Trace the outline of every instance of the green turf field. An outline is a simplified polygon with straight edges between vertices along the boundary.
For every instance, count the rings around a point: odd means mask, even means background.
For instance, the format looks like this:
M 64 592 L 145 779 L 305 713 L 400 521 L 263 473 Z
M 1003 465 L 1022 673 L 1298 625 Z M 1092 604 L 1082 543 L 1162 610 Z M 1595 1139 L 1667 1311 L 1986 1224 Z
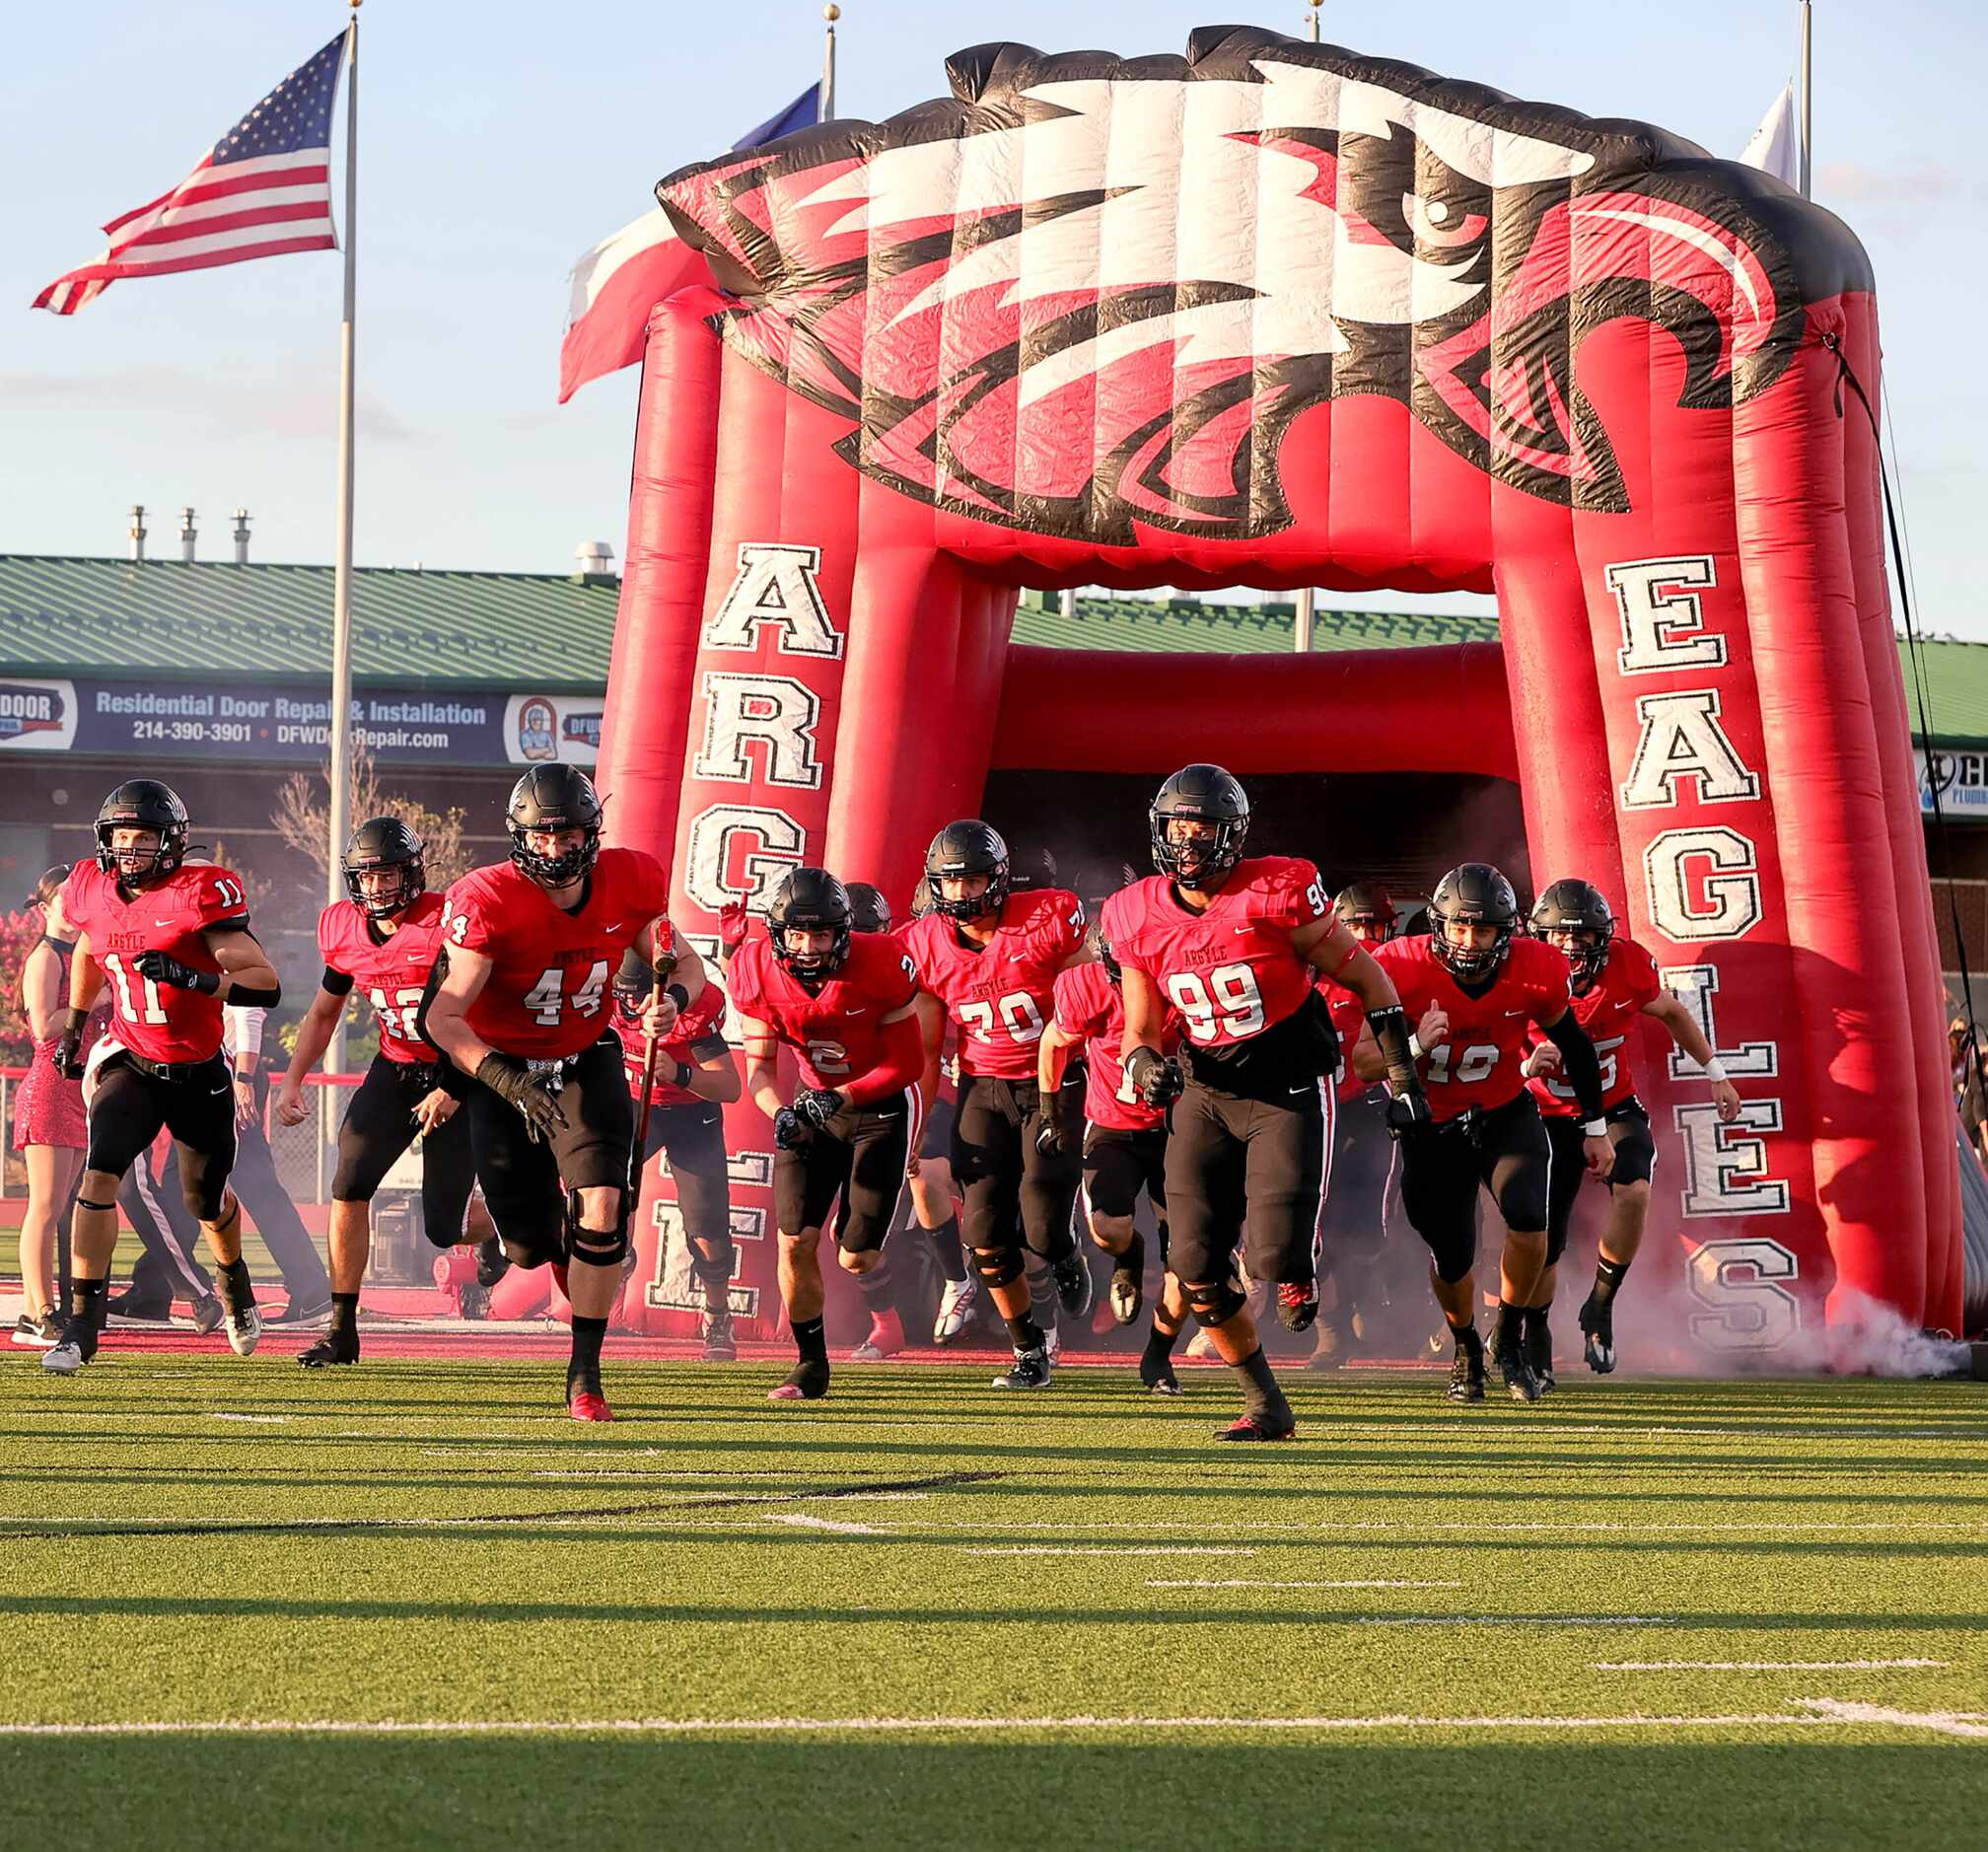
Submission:
M 1197 1371 L 1182 1402 L 1149 1403 L 1116 1372 L 1066 1370 L 1049 1392 L 1009 1401 L 969 1368 L 847 1368 L 824 1405 L 769 1407 L 769 1366 L 609 1365 L 619 1424 L 577 1429 L 555 1405 L 556 1366 L 412 1360 L 307 1379 L 280 1345 L 254 1359 L 106 1356 L 73 1384 L 49 1383 L 27 1355 L 1 1362 L 0 1774 L 15 1817 L 79 1845 L 977 1846 L 1523 1847 L 1978 1847 L 1988 1838 L 1988 1393 L 1967 1384 L 1574 1382 L 1541 1409 L 1448 1407 L 1428 1375 L 1301 1379 L 1299 1446 L 1231 1451 L 1208 1437 L 1233 1400 L 1226 1381 Z M 25 1734 L 21 1725 L 97 1726 L 102 1734 Z

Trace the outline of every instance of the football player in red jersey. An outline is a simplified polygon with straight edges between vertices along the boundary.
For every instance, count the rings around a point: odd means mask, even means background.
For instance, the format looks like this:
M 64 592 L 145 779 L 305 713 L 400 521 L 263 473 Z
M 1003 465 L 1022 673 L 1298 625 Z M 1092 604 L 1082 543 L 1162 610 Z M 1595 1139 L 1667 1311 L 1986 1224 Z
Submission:
M 1689 1009 L 1664 986 L 1651 954 L 1617 930 L 1612 910 L 1597 887 L 1577 879 L 1563 879 L 1542 891 L 1530 915 L 1533 933 L 1567 957 L 1571 971 L 1572 1010 L 1594 1044 L 1601 1068 L 1602 1113 L 1615 1158 L 1606 1178 L 1611 1200 L 1593 1287 L 1579 1314 L 1586 1363 L 1597 1374 L 1612 1373 L 1615 1363 L 1611 1305 L 1641 1244 L 1648 1213 L 1655 1147 L 1648 1114 L 1635 1094 L 1634 1054 L 1640 1017 L 1655 1019 L 1709 1080 L 1719 1118 L 1730 1123 L 1740 1110 L 1741 1101 Z M 1553 1384 L 1553 1356 L 1548 1318 L 1581 1178 L 1575 1097 L 1561 1076 L 1562 1058 L 1552 1041 L 1536 1036 L 1524 1066 L 1547 1128 L 1553 1152 L 1546 1263 L 1525 1318 L 1525 1340 L 1528 1360 L 1547 1388 Z
M 659 947 L 676 958 L 675 979 L 645 1018 L 644 1030 L 662 1035 L 704 988 L 703 963 L 665 917 L 670 884 L 661 862 L 643 850 L 601 846 L 602 807 L 591 780 L 575 766 L 557 762 L 536 765 L 516 782 L 507 810 L 511 859 L 465 875 L 448 890 L 443 932 L 444 972 L 421 1027 L 458 1067 L 480 1082 L 466 1102 L 476 1171 L 507 1258 L 527 1268 L 550 1263 L 572 1303 L 572 1346 L 567 1377 L 568 1412 L 581 1421 L 612 1420 L 600 1379 L 602 1345 L 630 1248 L 628 1184 L 634 1125 L 621 1043 L 610 1026 L 609 979 L 630 945 L 652 962 Z
M 1046 1097 L 1060 1092 L 1072 1049 L 1081 1050 L 1088 1073 L 1085 1098 L 1084 1203 L 1093 1240 L 1114 1259 L 1108 1301 L 1119 1325 L 1133 1324 L 1141 1310 L 1145 1265 L 1144 1240 L 1133 1224 L 1138 1196 L 1143 1187 L 1154 1213 L 1162 1266 L 1162 1288 L 1140 1364 L 1140 1378 L 1150 1392 L 1179 1394 L 1171 1352 L 1187 1316 L 1185 1301 L 1170 1264 L 1165 1175 L 1167 1128 L 1165 1111 L 1145 1104 L 1126 1079 L 1121 1060 L 1124 1025 L 1121 971 L 1100 925 L 1092 929 L 1093 960 L 1058 972 L 1054 986 L 1054 1013 L 1038 1046 L 1038 1086 Z M 1171 1059 L 1178 1050 L 1180 1030 L 1173 1020 L 1160 1051 Z
M 728 1000 L 717 982 L 707 981 L 693 1005 L 679 1013 L 659 1045 L 642 1163 L 666 1151 L 692 1274 L 704 1296 L 703 1338 L 705 1360 L 732 1361 L 738 1355 L 729 1297 L 736 1252 L 732 1236 L 728 1166 L 722 1106 L 742 1097 L 742 1082 L 722 1028 Z M 621 1039 L 628 1083 L 638 1107 L 646 1058 L 643 1017 L 655 990 L 655 969 L 630 949 L 615 975 L 613 1027 Z
M 281 999 L 277 974 L 249 928 L 244 888 L 232 872 L 210 864 L 187 865 L 189 820 L 178 795 L 158 780 L 140 778 L 119 785 L 99 808 L 96 857 L 76 864 L 62 890 L 62 909 L 75 935 L 67 1020 L 54 1061 L 66 1078 L 82 1078 L 81 1039 L 100 987 L 107 977 L 114 996 L 110 1030 L 93 1051 L 88 1147 L 72 1223 L 72 1293 L 60 1340 L 42 1356 L 44 1370 L 72 1376 L 96 1354 L 103 1325 L 106 1280 L 117 1237 L 116 1194 L 128 1170 L 165 1127 L 177 1144 L 183 1193 L 216 1260 L 230 1348 L 247 1357 L 259 1340 L 260 1318 L 241 1251 L 241 1205 L 227 1185 L 236 1151 L 235 1096 L 221 1052 L 223 1002 L 271 1008 Z
M 1351 1057 L 1365 1027 L 1364 1005 L 1352 992 L 1321 974 L 1316 983 L 1330 1015 L 1342 1057 L 1335 1093 L 1334 1135 L 1327 1168 L 1330 1189 L 1321 1209 L 1318 1246 L 1321 1277 L 1332 1281 L 1335 1305 L 1319 1315 L 1314 1367 L 1335 1368 L 1353 1352 L 1365 1324 L 1360 1316 L 1378 1254 L 1384 1241 L 1386 1195 L 1397 1154 L 1397 1141 L 1390 1136 L 1385 1113 L 1387 1094 L 1359 1077 Z M 1384 884 L 1361 880 L 1342 889 L 1332 903 L 1337 917 L 1370 953 L 1393 936 L 1395 907 Z
M 1081 1089 L 1073 1084 L 1046 1099 L 1038 1088 L 1036 1048 L 1052 1013 L 1056 972 L 1088 959 L 1082 901 L 1069 890 L 1050 888 L 1012 891 L 1012 863 L 1005 840 L 983 820 L 949 823 L 927 849 L 925 885 L 930 907 L 904 935 L 904 948 L 926 998 L 920 1012 L 926 1042 L 925 1097 L 935 1094 L 946 1021 L 957 1030 L 959 1076 L 951 1164 L 963 1191 L 963 1233 L 975 1269 L 1008 1326 L 1016 1361 L 994 1384 L 1003 1389 L 1037 1389 L 1049 1383 L 1048 1343 L 1030 1309 L 1024 1244 L 1051 1267 L 1063 1314 L 1079 1319 L 1090 1310 L 1093 1288 L 1088 1262 L 1076 1246 L 1072 1224 L 1081 1175 Z
M 830 1377 L 822 1316 L 824 1295 L 816 1249 L 831 1208 L 841 1198 L 834 1226 L 839 1262 L 859 1283 L 878 1270 L 915 1138 L 923 1043 L 914 1006 L 916 985 L 900 946 L 888 936 L 855 933 L 847 891 L 825 869 L 802 867 L 785 876 L 770 899 L 765 937 L 746 939 L 728 970 L 748 1056 L 746 1091 L 772 1122 L 776 1148 L 774 1185 L 781 1291 L 800 1358 L 793 1373 L 768 1394 L 774 1400 L 817 1399 L 827 1392 Z M 789 1102 L 782 1097 L 776 1059 L 781 1043 L 797 1051 L 802 1084 Z
M 1560 1052 L 1579 1106 L 1583 1159 L 1590 1170 L 1604 1175 L 1613 1155 L 1602 1128 L 1600 1066 L 1571 1008 L 1565 959 L 1534 939 L 1515 939 L 1519 905 L 1509 880 L 1489 864 L 1465 863 L 1444 875 L 1429 905 L 1434 933 L 1390 941 L 1374 954 L 1418 1025 L 1413 1045 L 1434 1120 L 1404 1139 L 1402 1192 L 1407 1217 L 1431 1251 L 1431 1284 L 1456 1342 L 1449 1398 L 1471 1402 L 1484 1398 L 1484 1347 L 1475 1325 L 1473 1274 L 1478 1191 L 1488 1188 L 1507 1226 L 1493 1354 L 1514 1400 L 1535 1401 L 1541 1391 L 1521 1345 L 1522 1318 L 1545 1261 L 1550 1146 L 1534 1101 L 1521 1070 L 1528 1025 L 1537 1025 Z M 1367 1078 L 1383 1078 L 1377 1050 L 1363 1043 L 1355 1058 Z
M 474 1174 L 467 1119 L 457 1111 L 470 1085 L 419 1032 L 418 1021 L 440 948 L 444 896 L 428 888 L 422 838 L 399 818 L 367 819 L 352 835 L 341 858 L 348 897 L 321 910 L 317 936 L 323 969 L 319 990 L 299 1026 L 297 1045 L 275 1101 L 276 1117 L 287 1126 L 306 1118 L 305 1079 L 322 1057 L 355 984 L 373 1007 L 380 1049 L 347 1102 L 339 1133 L 328 1235 L 332 1305 L 331 1326 L 298 1358 L 307 1369 L 356 1363 L 360 1350 L 355 1318 L 370 1247 L 370 1205 L 388 1171 L 418 1136 L 422 1141 L 422 1225 L 429 1242 L 445 1250 L 461 1240 Z
M 1112 895 L 1103 908 L 1102 929 L 1123 970 L 1125 1077 L 1148 1105 L 1159 1106 L 1175 1095 L 1165 1168 L 1172 1258 L 1188 1306 L 1244 1388 L 1245 1411 L 1222 1436 L 1237 1441 L 1283 1441 L 1296 1433 L 1293 1413 L 1268 1366 L 1232 1267 L 1239 1238 L 1253 1277 L 1278 1283 L 1281 1321 L 1302 1331 L 1316 1318 L 1314 1254 L 1330 1099 L 1317 1085 L 1338 1063 L 1330 1024 L 1313 986 L 1320 970 L 1359 996 L 1400 1088 L 1397 1115 L 1406 1123 L 1427 1111 L 1408 1052 L 1408 1033 L 1392 985 L 1330 908 L 1316 868 L 1298 857 L 1242 857 L 1250 807 L 1241 784 L 1222 767 L 1195 763 L 1167 779 L 1149 809 L 1152 850 L 1158 873 Z M 1163 1052 L 1168 1006 L 1183 1021 L 1186 1073 Z

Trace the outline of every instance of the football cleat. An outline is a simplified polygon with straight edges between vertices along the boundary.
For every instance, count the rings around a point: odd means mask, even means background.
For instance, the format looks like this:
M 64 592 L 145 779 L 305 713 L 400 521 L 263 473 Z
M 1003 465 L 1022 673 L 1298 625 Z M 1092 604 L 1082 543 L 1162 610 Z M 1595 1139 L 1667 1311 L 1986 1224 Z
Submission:
M 992 1387 L 1002 1389 L 1034 1389 L 1048 1387 L 1051 1381 L 1051 1359 L 1046 1347 L 1017 1352 L 1010 1369 L 992 1379 Z
M 225 1314 L 221 1299 L 216 1295 L 202 1294 L 193 1301 L 192 1312 L 192 1326 L 196 1335 L 208 1335 L 221 1326 Z
M 503 1251 L 500 1240 L 492 1235 L 476 1247 L 477 1267 L 476 1276 L 477 1284 L 487 1290 L 494 1287 L 510 1270 L 513 1263 Z
M 820 1399 L 828 1393 L 830 1371 L 825 1359 L 803 1358 L 786 1380 L 768 1392 L 768 1399 L 774 1401 L 795 1401 Z
M 1316 1326 L 1316 1339 L 1308 1367 L 1315 1371 L 1330 1371 L 1339 1369 L 1347 1362 L 1355 1346 L 1354 1330 L 1341 1310 L 1321 1315 Z
M 245 1358 L 252 1354 L 257 1346 L 262 1330 L 262 1318 L 252 1298 L 244 1307 L 227 1309 L 224 1318 L 224 1328 L 229 1345 L 236 1355 Z
M 475 1279 L 469 1279 L 457 1288 L 458 1313 L 462 1318 L 473 1321 L 486 1319 L 489 1316 L 490 1290 Z
M 40 1362 L 44 1371 L 60 1376 L 74 1376 L 97 1354 L 98 1338 L 96 1330 L 87 1319 L 66 1318 L 62 1319 L 59 1340 L 43 1352 Z
M 1083 1319 L 1090 1312 L 1093 1304 L 1095 1288 L 1087 1256 L 1080 1250 L 1074 1250 L 1068 1257 L 1054 1264 L 1052 1271 L 1061 1310 L 1064 1316 L 1074 1320 Z
M 1556 1385 L 1551 1334 L 1543 1316 L 1535 1320 L 1529 1318 L 1522 1342 L 1526 1360 L 1535 1379 L 1542 1394 L 1553 1392 Z
M 1283 1282 L 1277 1289 L 1279 1322 L 1287 1329 L 1295 1333 L 1310 1329 L 1318 1316 L 1319 1305 L 1316 1281 Z
M 1579 1314 L 1579 1323 L 1584 1335 L 1584 1359 L 1591 1371 L 1597 1374 L 1610 1374 L 1615 1370 L 1616 1359 L 1612 1333 L 1612 1304 L 1596 1302 L 1592 1297 L 1583 1304 Z
M 729 1312 L 706 1314 L 703 1336 L 703 1360 L 721 1362 L 736 1361 L 738 1354 L 737 1342 L 732 1316 Z
M 872 1312 L 870 1330 L 863 1341 L 851 1352 L 850 1362 L 875 1363 L 884 1361 L 903 1348 L 904 1336 L 899 1316 L 893 1309 L 881 1313 Z
M 1295 1416 L 1288 1405 L 1247 1412 L 1225 1428 L 1214 1430 L 1215 1438 L 1227 1442 L 1276 1442 L 1294 1440 L 1296 1435 Z
M 272 1324 L 286 1324 L 291 1325 L 315 1323 L 328 1317 L 331 1307 L 328 1292 L 315 1297 L 292 1296 L 281 1313 L 271 1316 L 267 1321 Z
M 1540 1398 L 1541 1390 L 1538 1381 L 1527 1362 L 1520 1340 L 1511 1337 L 1496 1351 L 1494 1362 L 1513 1400 L 1524 1403 L 1535 1402 Z
M 1485 1397 L 1485 1362 L 1481 1336 L 1473 1326 L 1456 1337 L 1450 1380 L 1446 1392 L 1448 1399 L 1458 1402 L 1481 1402 Z
M 941 1345 L 949 1344 L 960 1336 L 969 1322 L 977 1302 L 979 1288 L 977 1280 L 970 1276 L 958 1281 L 946 1283 L 942 1292 L 933 1331 L 934 1343 Z
M 1143 1305 L 1143 1283 L 1140 1274 L 1121 1264 L 1112 1270 L 1107 1295 L 1114 1322 L 1122 1327 L 1138 1320 Z
M 360 1346 L 356 1331 L 343 1330 L 333 1327 L 298 1356 L 300 1366 L 309 1369 L 357 1364 L 360 1353 Z
M 597 1388 L 589 1388 L 583 1386 L 575 1389 L 569 1395 L 568 1410 L 572 1419 L 584 1422 L 608 1422 L 615 1419 L 612 1410 Z

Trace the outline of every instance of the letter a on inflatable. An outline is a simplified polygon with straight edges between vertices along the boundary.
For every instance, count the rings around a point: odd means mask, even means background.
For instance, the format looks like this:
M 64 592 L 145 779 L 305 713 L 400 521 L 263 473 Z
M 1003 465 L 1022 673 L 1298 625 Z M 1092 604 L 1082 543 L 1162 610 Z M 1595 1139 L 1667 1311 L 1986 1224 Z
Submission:
M 1197 32 L 1182 58 L 978 45 L 950 61 L 951 95 L 880 122 L 836 121 L 671 176 L 658 197 L 722 286 L 679 293 L 652 316 L 603 766 L 620 835 L 672 853 L 680 922 L 707 935 L 727 901 L 760 902 L 786 866 L 816 859 L 903 899 L 931 829 L 978 808 L 997 740 L 1065 766 L 1056 730 L 1016 709 L 1010 622 L 1018 587 L 1255 585 L 1493 592 L 1499 602 L 1510 737 L 1495 739 L 1476 678 L 1459 748 L 1446 683 L 1376 674 L 1343 729 L 1309 661 L 1272 685 L 1216 657 L 1167 677 L 1139 658 L 1100 696 L 1148 724 L 1113 727 L 1114 770 L 1159 776 L 1238 731 L 1296 745 L 1283 770 L 1351 770 L 1332 739 L 1391 736 L 1376 769 L 1519 771 L 1535 881 L 1580 874 L 1600 886 L 1707 1030 L 1746 1103 L 1722 1124 L 1689 1063 L 1647 1056 L 1641 1072 L 1661 1142 L 1656 1220 L 1679 1238 L 1674 1283 L 1704 1343 L 1772 1353 L 1797 1331 L 1886 1304 L 1917 1326 L 1958 1322 L 1957 1193 L 1937 946 L 1883 567 L 1875 434 L 1880 346 L 1869 262 L 1845 226 L 1770 178 L 1668 135 L 1247 28 Z M 746 1106 L 729 1114 L 744 1285 L 762 1320 L 772 1312 L 766 1126 Z

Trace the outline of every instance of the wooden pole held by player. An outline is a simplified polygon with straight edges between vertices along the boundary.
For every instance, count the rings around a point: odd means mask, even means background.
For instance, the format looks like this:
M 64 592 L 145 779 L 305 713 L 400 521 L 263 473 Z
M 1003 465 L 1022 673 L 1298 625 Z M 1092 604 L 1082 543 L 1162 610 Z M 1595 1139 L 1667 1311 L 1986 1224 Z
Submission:
M 628 1184 L 631 1211 L 640 1194 L 640 1179 L 645 1161 L 646 1140 L 652 1107 L 652 1097 L 659 1050 L 659 1037 L 647 1031 L 645 1024 L 645 1048 L 635 1133 L 629 1162 Z M 674 952 L 665 952 L 655 960 L 649 1005 L 651 1010 L 660 1005 L 667 985 L 676 965 Z

